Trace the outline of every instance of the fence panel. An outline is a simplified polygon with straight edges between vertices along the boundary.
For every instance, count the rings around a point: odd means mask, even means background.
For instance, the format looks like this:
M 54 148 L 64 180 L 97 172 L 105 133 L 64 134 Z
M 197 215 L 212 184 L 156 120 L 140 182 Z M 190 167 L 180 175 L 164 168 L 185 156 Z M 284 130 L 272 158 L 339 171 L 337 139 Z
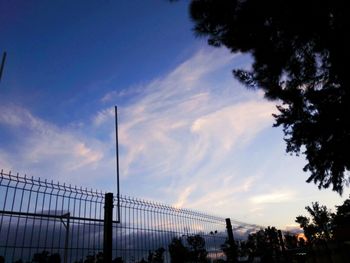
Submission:
M 103 225 L 105 193 L 89 189 L 38 179 L 23 177 L 0 171 L 0 255 L 8 262 L 14 262 L 20 260 L 24 262 L 30 261 L 34 258 L 50 258 L 49 262 L 83 262 L 88 258 L 99 256 L 103 249 Z M 112 233 L 112 256 L 116 262 L 129 262 L 152 261 L 150 255 L 154 255 L 164 249 L 163 258 L 165 262 L 170 262 L 169 245 L 175 237 L 182 240 L 183 244 L 188 246 L 187 240 L 189 236 L 200 235 L 204 240 L 208 258 L 212 260 L 225 257 L 220 247 L 227 239 L 225 219 L 185 209 L 179 209 L 171 206 L 130 197 L 120 196 L 119 203 L 121 209 L 115 209 L 119 201 L 114 197 L 114 203 Z M 258 227 L 234 221 L 236 229 L 254 229 Z M 120 222 L 117 221 L 118 217 L 118 210 L 120 210 Z

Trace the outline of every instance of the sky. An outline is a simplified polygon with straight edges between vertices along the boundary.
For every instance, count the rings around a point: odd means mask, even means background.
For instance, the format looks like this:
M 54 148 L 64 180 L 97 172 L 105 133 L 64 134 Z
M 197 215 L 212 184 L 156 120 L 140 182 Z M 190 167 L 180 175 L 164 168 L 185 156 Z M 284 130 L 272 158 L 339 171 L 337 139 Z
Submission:
M 302 171 L 306 159 L 286 154 L 282 129 L 273 127 L 276 102 L 266 101 L 260 91 L 248 90 L 233 78 L 231 69 L 240 68 L 250 69 L 251 61 L 249 54 L 233 54 L 224 48 L 215 48 L 208 46 L 205 39 L 195 37 L 188 11 L 188 1 L 170 2 L 164 0 L 72 1 L 19 1 L 1 0 L 0 5 L 0 52 L 7 51 L 7 59 L 0 85 L 0 170 L 106 191 L 116 192 L 115 136 L 114 106 L 118 105 L 119 134 L 120 186 L 122 194 L 164 203 L 265 226 L 271 225 L 287 230 L 296 227 L 295 217 L 306 213 L 305 206 L 317 201 L 333 209 L 349 196 L 349 188 L 340 196 L 328 189 L 320 191 L 315 184 L 306 184 L 308 174 Z

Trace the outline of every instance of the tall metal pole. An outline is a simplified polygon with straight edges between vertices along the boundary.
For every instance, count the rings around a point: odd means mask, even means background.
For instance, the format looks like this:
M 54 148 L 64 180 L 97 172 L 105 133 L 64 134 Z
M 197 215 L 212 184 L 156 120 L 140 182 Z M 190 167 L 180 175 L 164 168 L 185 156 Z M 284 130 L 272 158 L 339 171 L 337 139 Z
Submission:
M 117 223 L 120 223 L 120 196 L 119 179 L 119 154 L 118 129 L 118 119 L 117 106 L 115 106 L 115 125 L 116 143 L 116 164 L 117 182 L 117 213 L 118 211 L 117 219 Z
M 7 54 L 5 51 L 3 54 L 1 65 L 0 68 L 0 82 L 2 77 L 2 76 L 5 63 Z

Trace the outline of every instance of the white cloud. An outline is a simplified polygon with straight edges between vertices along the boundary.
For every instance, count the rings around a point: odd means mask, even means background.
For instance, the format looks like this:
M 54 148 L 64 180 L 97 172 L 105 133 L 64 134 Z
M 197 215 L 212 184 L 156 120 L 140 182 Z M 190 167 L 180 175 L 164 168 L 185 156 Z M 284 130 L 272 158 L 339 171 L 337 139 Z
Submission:
M 221 82 L 212 83 L 210 75 L 214 75 L 223 68 L 229 66 L 235 58 L 222 49 L 206 53 L 202 50 L 193 57 L 180 65 L 166 76 L 157 79 L 139 89 L 143 91 L 127 106 L 120 107 L 121 120 L 119 133 L 120 143 L 124 150 L 122 166 L 122 174 L 126 176 L 135 175 L 143 169 L 151 172 L 154 176 L 159 174 L 172 176 L 172 171 L 187 177 L 191 171 L 204 160 L 209 158 L 211 163 L 219 162 L 218 158 L 223 158 L 237 147 L 245 145 L 265 128 L 271 126 L 272 119 L 271 115 L 274 110 L 274 105 L 263 100 L 260 95 L 249 93 L 235 82 L 230 74 L 224 76 Z M 95 118 L 94 124 L 102 125 L 106 115 L 110 116 L 110 110 L 106 108 L 98 113 Z M 229 97 L 224 95 L 231 89 L 237 91 L 236 96 Z M 246 99 L 236 105 L 236 101 L 245 95 Z
M 284 230 L 287 231 L 291 233 L 303 233 L 303 230 L 301 229 L 299 224 L 293 223 L 295 224 L 290 224 L 286 225 Z
M 264 100 L 262 94 L 248 91 L 235 81 L 230 73 L 231 65 L 236 58 L 223 49 L 208 52 L 202 50 L 164 76 L 160 77 L 145 85 L 138 86 L 136 96 L 133 92 L 131 103 L 124 105 L 124 99 L 131 93 L 112 91 L 105 95 L 103 99 L 104 104 L 109 101 L 111 105 L 99 111 L 92 120 L 96 127 L 103 129 L 109 119 L 113 118 L 112 110 L 114 103 L 119 104 L 119 132 L 121 175 L 124 181 L 138 181 L 139 188 L 152 189 L 152 193 L 145 194 L 154 199 L 161 198 L 178 206 L 206 210 L 208 203 L 222 211 L 232 208 L 232 202 L 237 199 L 237 194 L 250 192 L 258 179 L 254 174 L 243 179 L 232 160 L 232 156 L 242 150 L 254 140 L 258 134 L 272 125 L 272 114 L 275 110 L 273 103 Z M 142 179 L 155 186 L 142 185 Z M 115 132 L 109 129 L 110 135 Z
M 285 191 L 280 190 L 282 191 L 277 191 L 266 194 L 257 195 L 250 198 L 250 201 L 255 204 L 278 203 L 284 203 L 293 200 L 296 195 L 296 194 L 294 191 L 290 190 L 283 190 Z
M 68 172 L 74 172 L 83 167 L 96 165 L 103 157 L 103 152 L 96 142 L 87 139 L 71 130 L 58 127 L 33 115 L 27 110 L 17 106 L 10 106 L 9 105 L 0 108 L 0 125 L 5 126 L 9 129 L 11 129 L 14 142 L 11 148 L 1 150 L 2 160 L 7 160 L 0 164 L 7 169 L 19 169 L 23 168 L 27 172 L 31 170 L 38 171 L 45 174 L 40 175 L 56 179 L 61 178 L 66 178 Z M 51 171 L 44 169 L 51 167 Z M 87 146 L 88 144 L 93 146 Z
M 16 167 L 12 165 L 10 159 L 9 161 L 9 157 L 7 153 L 1 149 L 0 150 L 0 170 L 4 170 L 6 172 L 13 170 Z
M 199 208 L 202 210 L 206 210 L 209 203 L 211 207 L 217 211 L 221 211 L 234 206 L 233 202 L 237 201 L 237 194 L 248 192 L 250 191 L 253 185 L 258 179 L 257 177 L 253 176 L 248 177 L 243 179 L 239 179 L 231 176 L 226 176 L 218 175 L 219 178 L 208 178 L 209 184 L 202 183 L 198 183 L 198 187 L 201 187 L 202 191 L 204 194 L 195 200 L 188 201 L 186 205 L 192 208 Z M 222 184 L 218 184 L 218 182 L 222 182 Z
M 99 126 L 110 118 L 114 116 L 114 108 L 110 108 L 112 107 L 105 109 L 100 111 L 96 114 L 93 116 L 93 120 L 92 121 L 94 126 Z
M 191 127 L 191 132 L 199 136 L 199 143 L 201 145 L 215 141 L 215 147 L 219 152 L 219 158 L 221 158 L 235 146 L 239 144 L 243 145 L 247 143 L 252 139 L 263 129 L 270 126 L 271 122 L 271 114 L 274 110 L 274 106 L 268 103 L 257 101 L 250 101 L 246 102 L 243 102 L 236 105 L 226 107 L 202 117 L 199 118 L 194 121 Z M 204 150 L 209 147 L 203 147 Z
M 190 196 L 190 195 L 195 189 L 195 187 L 191 186 L 187 186 L 189 187 L 186 187 L 184 191 L 180 193 L 180 197 L 179 195 L 177 202 L 173 205 L 177 208 L 182 208 L 187 201 L 189 196 Z

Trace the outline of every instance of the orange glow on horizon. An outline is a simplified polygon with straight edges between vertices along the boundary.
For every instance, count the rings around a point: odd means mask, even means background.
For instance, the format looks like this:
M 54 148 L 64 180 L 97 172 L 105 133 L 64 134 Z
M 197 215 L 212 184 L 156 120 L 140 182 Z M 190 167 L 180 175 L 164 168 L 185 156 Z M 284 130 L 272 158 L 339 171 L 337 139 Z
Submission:
M 299 240 L 301 238 L 305 241 L 307 241 L 307 239 L 305 235 L 303 234 L 305 233 L 298 233 L 300 234 L 296 234 L 297 239 Z

